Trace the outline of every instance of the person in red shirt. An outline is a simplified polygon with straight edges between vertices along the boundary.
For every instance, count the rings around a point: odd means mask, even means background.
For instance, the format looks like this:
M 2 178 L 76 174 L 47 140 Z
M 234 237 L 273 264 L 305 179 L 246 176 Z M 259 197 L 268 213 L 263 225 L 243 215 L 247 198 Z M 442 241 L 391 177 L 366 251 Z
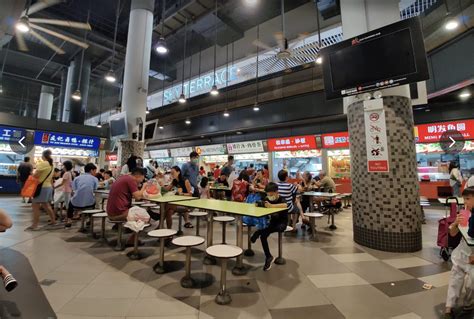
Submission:
M 128 212 L 132 205 L 132 197 L 136 200 L 140 200 L 143 198 L 144 186 L 141 190 L 137 187 L 143 182 L 145 177 L 143 169 L 139 168 L 132 169 L 131 175 L 123 175 L 114 182 L 109 193 L 109 199 L 107 203 L 107 213 L 110 220 L 121 221 L 127 221 Z
M 221 166 L 217 165 L 216 166 L 213 173 L 214 177 L 214 180 L 217 180 L 219 178 L 221 171 L 220 167 Z
M 206 176 L 206 172 L 203 166 L 201 166 L 199 171 L 199 175 L 202 176 Z
M 249 177 L 246 171 L 242 171 L 237 179 L 233 181 L 232 190 L 232 200 L 238 202 L 245 202 L 249 192 Z

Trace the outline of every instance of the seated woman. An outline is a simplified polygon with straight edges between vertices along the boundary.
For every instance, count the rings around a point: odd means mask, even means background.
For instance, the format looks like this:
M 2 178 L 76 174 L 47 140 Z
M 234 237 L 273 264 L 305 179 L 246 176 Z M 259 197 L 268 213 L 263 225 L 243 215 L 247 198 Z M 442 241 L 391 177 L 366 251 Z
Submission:
M 185 179 L 181 173 L 181 169 L 177 166 L 173 166 L 171 169 L 171 175 L 173 179 L 171 184 L 168 186 L 168 190 L 172 189 L 172 188 L 176 189 L 176 194 L 186 196 L 192 196 L 194 190 L 193 189 L 189 181 L 190 180 Z M 184 214 L 185 223 L 184 227 L 189 228 L 193 228 L 192 224 L 189 221 L 189 216 L 187 212 L 187 209 L 181 206 L 172 205 L 168 205 L 168 209 L 166 213 L 166 220 L 167 228 L 170 229 L 172 228 L 172 216 L 174 213 L 176 211 Z
M 268 179 L 264 177 L 263 170 L 262 171 L 261 169 L 257 171 L 256 174 L 255 178 L 253 180 L 252 185 L 255 191 L 265 192 L 263 191 L 268 183 Z
M 246 199 L 249 193 L 249 177 L 246 171 L 245 170 L 240 172 L 239 177 L 235 180 L 233 181 L 232 190 L 232 200 L 238 202 L 245 202 Z

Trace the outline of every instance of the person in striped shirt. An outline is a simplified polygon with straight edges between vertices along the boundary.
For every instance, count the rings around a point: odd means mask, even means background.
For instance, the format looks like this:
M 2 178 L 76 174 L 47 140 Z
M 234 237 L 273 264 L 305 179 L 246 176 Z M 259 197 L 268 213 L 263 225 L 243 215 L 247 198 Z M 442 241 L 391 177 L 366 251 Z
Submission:
M 278 192 L 280 196 L 284 198 L 288 208 L 288 213 L 290 214 L 292 222 L 293 232 L 296 232 L 296 225 L 298 218 L 299 210 L 296 204 L 295 205 L 295 200 L 297 192 L 301 190 L 299 186 L 294 184 L 288 183 L 288 171 L 284 170 L 280 170 L 278 173 L 279 182 L 277 183 L 278 187 Z

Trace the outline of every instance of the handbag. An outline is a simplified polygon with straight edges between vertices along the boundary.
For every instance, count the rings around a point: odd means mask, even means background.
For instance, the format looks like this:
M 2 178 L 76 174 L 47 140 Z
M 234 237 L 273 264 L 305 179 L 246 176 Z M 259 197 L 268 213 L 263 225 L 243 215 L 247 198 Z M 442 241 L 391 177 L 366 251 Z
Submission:
M 51 170 L 48 175 L 44 178 L 42 182 L 38 184 L 36 188 L 33 196 L 32 197 L 34 198 L 40 195 L 42 187 L 43 184 L 46 180 L 51 174 L 53 172 L 54 168 L 51 168 Z

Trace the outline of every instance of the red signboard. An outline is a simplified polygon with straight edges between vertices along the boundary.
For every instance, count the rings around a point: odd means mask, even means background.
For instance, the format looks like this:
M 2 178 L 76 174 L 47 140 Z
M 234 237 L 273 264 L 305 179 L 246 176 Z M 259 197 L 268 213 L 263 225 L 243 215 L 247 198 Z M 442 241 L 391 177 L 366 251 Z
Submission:
M 340 132 L 336 133 L 324 134 L 321 135 L 322 143 L 323 148 L 349 148 L 349 133 L 347 132 Z
M 388 170 L 388 161 L 386 160 L 372 160 L 368 161 L 368 171 L 371 172 L 387 172 Z
M 315 136 L 310 135 L 308 136 L 301 136 L 281 138 L 269 139 L 268 142 L 268 151 L 284 151 L 305 150 L 316 149 L 316 143 Z
M 417 143 L 426 143 L 439 142 L 442 134 L 449 130 L 453 130 L 457 131 L 462 134 L 465 140 L 474 140 L 474 119 L 467 120 L 456 121 L 433 123 L 429 124 L 417 125 L 415 128 L 415 138 Z

